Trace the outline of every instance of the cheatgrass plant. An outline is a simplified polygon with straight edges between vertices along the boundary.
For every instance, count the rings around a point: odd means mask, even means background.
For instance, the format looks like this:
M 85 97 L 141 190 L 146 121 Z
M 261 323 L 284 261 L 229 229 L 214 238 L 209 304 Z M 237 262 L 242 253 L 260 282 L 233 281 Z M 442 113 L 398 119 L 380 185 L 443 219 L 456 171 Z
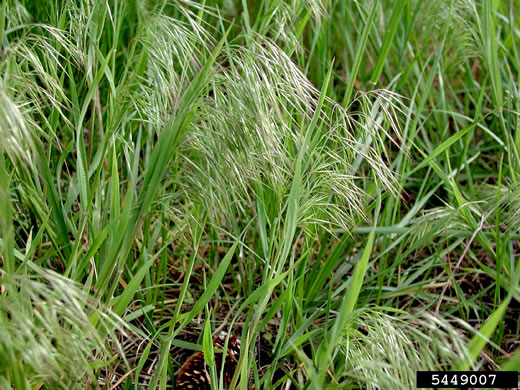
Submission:
M 449 322 L 424 312 L 407 314 L 372 309 L 356 312 L 349 320 L 343 332 L 343 338 L 338 342 L 342 345 L 344 360 L 342 371 L 337 375 L 344 384 L 351 385 L 356 382 L 361 387 L 377 389 L 406 388 L 415 388 L 416 372 L 422 370 L 438 371 L 447 370 L 460 359 L 469 357 L 466 347 L 467 341 L 462 333 L 455 330 Z M 406 362 L 405 366 L 397 364 L 397 362 Z
M 240 337 L 240 355 L 229 388 L 402 388 L 413 387 L 415 369 L 518 369 L 519 234 L 520 102 L 518 87 L 520 15 L 514 1 L 452 0 L 333 1 L 329 0 L 253 1 L 1 0 L 0 15 L 0 388 L 171 388 L 179 369 L 194 351 L 203 351 L 209 364 L 214 362 L 211 338 L 224 332 Z M 214 389 L 225 387 L 215 364 L 208 369 Z
M 7 389 L 13 386 L 18 389 L 32 388 L 34 386 L 68 389 L 72 388 L 97 387 L 100 378 L 95 374 L 97 368 L 107 365 L 112 357 L 119 359 L 115 354 L 123 351 L 113 330 L 117 329 L 124 330 L 124 323 L 104 310 L 76 284 L 69 279 L 48 270 L 31 267 L 30 275 L 1 272 L 0 277 L 0 285 L 3 293 L 0 299 L 0 358 L 3 363 L 0 368 L 0 384 Z M 97 316 L 97 325 L 91 322 L 91 315 Z

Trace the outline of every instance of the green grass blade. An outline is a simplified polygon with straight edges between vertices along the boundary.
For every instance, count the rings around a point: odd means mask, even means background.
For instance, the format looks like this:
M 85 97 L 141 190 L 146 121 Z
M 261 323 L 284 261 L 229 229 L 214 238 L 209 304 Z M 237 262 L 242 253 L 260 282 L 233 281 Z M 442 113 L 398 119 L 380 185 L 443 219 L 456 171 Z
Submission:
M 483 13 L 483 35 L 486 58 L 490 72 L 493 90 L 493 98 L 497 106 L 503 105 L 503 91 L 502 82 L 499 65 L 499 56 L 497 46 L 497 33 L 495 27 L 494 15 L 493 15 L 496 2 L 492 1 L 482 1 Z
M 520 371 L 520 348 L 517 348 L 514 354 L 501 368 L 502 371 Z
M 429 164 L 437 157 L 444 152 L 451 146 L 470 131 L 474 129 L 479 122 L 480 121 L 476 121 L 469 126 L 453 135 L 443 142 L 432 152 L 428 154 L 426 158 L 417 165 L 409 174 L 410 175 L 423 168 Z M 422 154 L 426 155 L 425 153 Z
M 349 78 L 346 89 L 343 99 L 342 106 L 347 107 L 351 102 L 354 86 L 357 79 L 362 60 L 365 53 L 369 35 L 373 27 L 374 20 L 376 15 L 379 4 L 377 1 L 373 3 L 371 11 L 362 32 L 361 37 L 358 42 L 354 56 L 353 64 L 348 76 Z
M 122 315 L 128 306 L 135 294 L 141 283 L 149 271 L 150 267 L 153 265 L 160 253 L 160 252 L 153 256 L 146 262 L 144 263 L 138 271 L 131 279 L 124 290 L 122 294 L 115 299 L 115 304 L 112 311 L 118 315 Z
M 6 169 L 4 150 L 1 144 L 0 147 L 0 232 L 2 240 L 2 247 L 0 253 L 2 253 L 4 270 L 9 273 L 14 272 L 16 268 L 14 252 L 14 229 L 12 221 L 12 215 L 9 179 Z
M 206 310 L 206 318 L 203 331 L 203 345 L 204 359 L 207 365 L 211 367 L 215 367 L 215 362 L 214 349 L 212 337 L 211 327 L 210 320 L 211 316 L 208 310 Z
M 395 35 L 401 21 L 401 17 L 404 9 L 407 3 L 407 0 L 398 0 L 396 5 L 394 6 L 392 14 L 389 25 L 386 32 L 383 44 L 378 54 L 377 59 L 376 65 L 372 71 L 371 82 L 374 86 L 378 83 L 385 64 L 387 61 L 388 54 L 392 45 L 394 41 Z
M 506 299 L 501 304 L 484 323 L 477 334 L 472 338 L 468 346 L 468 350 L 471 360 L 460 361 L 455 365 L 454 370 L 467 371 L 478 357 L 497 327 L 503 316 L 509 304 L 510 299 Z

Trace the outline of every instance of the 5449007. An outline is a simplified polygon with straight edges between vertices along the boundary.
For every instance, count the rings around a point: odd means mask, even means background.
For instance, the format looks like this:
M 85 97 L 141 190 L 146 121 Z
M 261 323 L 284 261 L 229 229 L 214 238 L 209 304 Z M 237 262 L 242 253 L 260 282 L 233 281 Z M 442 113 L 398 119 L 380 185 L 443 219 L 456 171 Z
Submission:
M 450 388 L 454 387 L 463 388 L 503 388 L 505 387 L 514 388 L 518 387 L 518 371 L 485 371 L 481 372 L 475 371 L 418 371 L 416 379 L 417 388 Z

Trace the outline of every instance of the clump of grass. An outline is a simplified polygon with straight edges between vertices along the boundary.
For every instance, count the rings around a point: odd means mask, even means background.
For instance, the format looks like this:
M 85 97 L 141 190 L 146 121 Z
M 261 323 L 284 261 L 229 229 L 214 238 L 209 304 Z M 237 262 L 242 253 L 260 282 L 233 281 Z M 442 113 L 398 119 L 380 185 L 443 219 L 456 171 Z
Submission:
M 437 371 L 447 370 L 461 359 L 468 358 L 467 341 L 461 331 L 455 331 L 450 323 L 427 312 L 409 313 L 411 314 L 386 312 L 384 310 L 368 309 L 354 314 L 349 320 L 345 328 L 341 342 L 344 359 L 343 377 L 341 383 L 345 386 L 350 386 L 354 384 L 371 389 L 414 388 L 417 372 L 426 370 Z M 400 364 L 396 362 L 406 362 L 406 364 Z
M 186 137 L 181 157 L 189 171 L 179 178 L 179 184 L 209 211 L 215 224 L 220 224 L 222 215 L 226 215 L 228 221 L 237 217 L 247 220 L 257 199 L 263 202 L 271 220 L 282 212 L 281 207 L 291 188 L 298 153 L 304 153 L 305 157 L 298 221 L 308 228 L 314 225 L 351 228 L 359 216 L 363 217 L 363 203 L 366 198 L 364 180 L 373 180 L 394 193 L 398 193 L 398 183 L 383 159 L 385 152 L 383 139 L 391 132 L 398 141 L 401 132 L 394 116 L 401 106 L 398 95 L 382 90 L 372 94 L 360 96 L 360 111 L 353 114 L 330 99 L 325 99 L 321 112 L 315 112 L 320 94 L 287 55 L 273 43 L 256 36 L 253 40 L 252 49 L 234 48 L 223 57 L 233 65 L 221 70 L 211 85 L 211 97 L 205 100 Z M 305 145 L 306 131 L 314 115 L 318 119 L 310 145 Z M 266 192 L 262 200 L 258 198 L 259 192 Z
M 2 271 L 0 275 L 0 284 L 2 291 L 0 298 L 0 359 L 5 363 L 0 366 L 0 383 L 8 389 L 11 384 L 20 389 L 43 385 L 53 388 L 69 389 L 79 385 L 82 387 L 97 386 L 98 379 L 95 374 L 95 367 L 104 365 L 112 356 L 119 345 L 113 329 L 124 329 L 123 323 L 113 315 L 109 314 L 102 308 L 76 284 L 69 279 L 48 270 L 35 268 L 29 275 L 8 274 Z M 96 326 L 92 320 L 94 313 L 97 318 Z

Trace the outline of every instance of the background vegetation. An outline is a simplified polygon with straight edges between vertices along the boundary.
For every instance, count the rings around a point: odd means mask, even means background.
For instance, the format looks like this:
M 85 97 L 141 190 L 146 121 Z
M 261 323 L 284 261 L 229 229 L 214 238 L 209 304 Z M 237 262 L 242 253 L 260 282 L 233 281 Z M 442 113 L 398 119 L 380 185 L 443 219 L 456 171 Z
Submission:
M 518 78 L 520 67 L 520 8 L 515 0 L 399 0 L 389 1 L 279 0 L 231 1 L 1 0 L 0 21 L 0 388 L 32 389 L 79 388 L 173 388 L 176 371 L 194 351 L 209 350 L 208 338 L 223 331 L 241 336 L 241 355 L 231 388 L 284 389 L 413 388 L 417 369 L 519 369 L 520 109 Z

